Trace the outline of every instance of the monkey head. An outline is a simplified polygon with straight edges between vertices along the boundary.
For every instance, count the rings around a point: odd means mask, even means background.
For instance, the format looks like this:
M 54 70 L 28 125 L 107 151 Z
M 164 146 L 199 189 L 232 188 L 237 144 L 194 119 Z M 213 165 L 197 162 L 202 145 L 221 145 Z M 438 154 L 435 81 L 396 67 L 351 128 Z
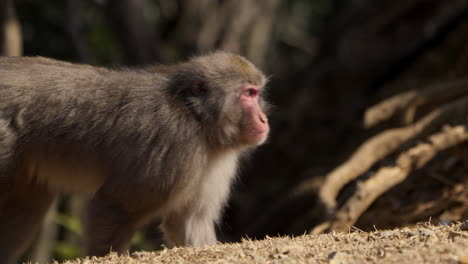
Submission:
M 186 63 L 177 73 L 178 77 L 172 79 L 177 81 L 174 85 L 177 94 L 183 98 L 183 104 L 197 121 L 201 129 L 206 130 L 202 134 L 207 135 L 207 139 L 211 146 L 218 146 L 247 148 L 256 146 L 266 141 L 269 131 L 269 126 L 266 113 L 269 107 L 264 98 L 265 85 L 267 81 L 263 73 L 247 60 L 240 56 L 224 52 L 217 52 L 211 54 L 195 58 Z

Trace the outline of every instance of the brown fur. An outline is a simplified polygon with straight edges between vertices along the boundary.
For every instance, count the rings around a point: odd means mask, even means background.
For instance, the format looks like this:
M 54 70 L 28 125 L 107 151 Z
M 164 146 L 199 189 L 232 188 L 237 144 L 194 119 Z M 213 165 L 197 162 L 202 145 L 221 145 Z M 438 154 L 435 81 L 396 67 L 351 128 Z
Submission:
M 255 111 L 239 102 L 239 94 L 246 85 L 264 86 L 266 81 L 262 73 L 243 57 L 223 52 L 217 52 L 204 56 L 196 57 L 186 62 L 165 66 L 151 66 L 140 69 L 111 69 L 68 63 L 40 57 L 0 58 L 0 263 L 14 263 L 27 247 L 55 194 L 59 192 L 82 192 L 93 196 L 89 209 L 88 242 L 88 255 L 104 255 L 111 249 L 120 252 L 125 251 L 135 230 L 151 218 L 160 217 L 169 244 L 200 246 L 216 242 L 214 226 L 227 199 L 232 181 L 236 173 L 238 160 L 242 154 L 264 141 L 266 135 L 259 141 L 253 143 L 247 132 L 259 121 L 246 118 L 246 112 Z M 262 106 L 266 104 L 260 96 L 258 104 Z M 261 112 L 250 112 L 254 118 Z

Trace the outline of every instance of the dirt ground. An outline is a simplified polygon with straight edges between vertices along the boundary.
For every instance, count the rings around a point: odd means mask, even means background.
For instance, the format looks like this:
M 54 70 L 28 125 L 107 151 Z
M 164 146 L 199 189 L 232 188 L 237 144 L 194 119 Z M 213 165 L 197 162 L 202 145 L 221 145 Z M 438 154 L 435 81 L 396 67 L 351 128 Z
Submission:
M 227 244 L 221 244 L 201 249 L 183 248 L 166 249 L 155 252 L 139 252 L 120 257 L 115 254 L 102 258 L 91 258 L 64 262 L 68 264 L 124 264 L 183 263 L 330 263 L 334 264 L 347 263 L 396 263 L 400 264 L 431 263 L 451 263 L 468 264 L 468 221 L 450 226 L 435 226 L 428 224 L 420 224 L 412 228 L 404 228 L 387 231 L 379 230 L 372 232 L 366 232 L 355 230 L 349 233 L 336 233 L 317 235 L 307 235 L 291 238 L 287 237 L 269 238 L 259 241 L 245 240 L 241 243 Z

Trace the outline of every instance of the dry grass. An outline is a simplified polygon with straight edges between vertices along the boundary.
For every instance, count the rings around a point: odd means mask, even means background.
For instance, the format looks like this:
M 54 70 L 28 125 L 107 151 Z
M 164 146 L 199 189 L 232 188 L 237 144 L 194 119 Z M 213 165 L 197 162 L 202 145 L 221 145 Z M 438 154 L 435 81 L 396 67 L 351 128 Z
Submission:
M 435 226 L 427 224 L 418 225 L 412 228 L 397 229 L 389 231 L 375 231 L 370 233 L 359 231 L 348 233 L 336 233 L 316 235 L 306 235 L 293 238 L 285 237 L 264 239 L 259 241 L 245 240 L 241 243 L 227 244 L 221 244 L 201 249 L 183 248 L 166 249 L 155 252 L 140 252 L 120 257 L 115 254 L 102 258 L 91 258 L 66 262 L 68 264 L 121 264 L 186 263 L 335 263 L 396 263 L 400 264 L 427 263 L 453 263 L 468 264 L 468 220 L 466 223 L 449 226 Z

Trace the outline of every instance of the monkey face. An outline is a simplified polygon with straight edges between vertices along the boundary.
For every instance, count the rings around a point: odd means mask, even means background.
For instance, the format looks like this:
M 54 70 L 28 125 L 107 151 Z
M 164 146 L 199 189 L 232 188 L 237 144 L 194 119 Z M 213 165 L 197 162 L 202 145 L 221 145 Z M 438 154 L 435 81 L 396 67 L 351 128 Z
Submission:
M 261 71 L 243 57 L 229 53 L 220 52 L 207 56 L 197 57 L 181 67 L 173 80 L 172 90 L 181 100 L 180 105 L 186 108 L 198 123 L 203 132 L 199 134 L 205 135 L 212 146 L 238 147 L 253 147 L 265 142 L 269 131 L 268 119 L 265 113 L 267 104 L 263 97 L 266 79 Z
M 263 98 L 263 92 L 264 88 L 262 84 L 254 84 L 250 83 L 245 79 L 231 79 L 220 82 L 207 82 L 203 84 L 203 87 L 199 87 L 198 82 L 194 82 L 192 94 L 199 94 L 192 102 L 196 101 L 197 108 L 195 112 L 200 114 L 204 117 L 200 119 L 202 126 L 210 132 L 206 134 L 218 144 L 225 146 L 254 147 L 266 141 L 269 131 L 268 119 L 264 109 L 267 104 Z
M 262 97 L 264 86 L 243 82 L 242 86 L 240 81 L 236 82 L 225 81 L 223 86 L 205 84 L 203 95 L 191 100 L 198 101 L 196 113 L 200 113 L 204 117 L 200 119 L 201 127 L 208 131 L 206 133 L 214 144 L 230 147 L 236 146 L 243 148 L 254 147 L 263 143 L 266 141 L 269 131 L 268 119 L 264 108 L 267 104 Z M 198 87 L 194 87 L 196 90 L 201 89 Z
M 267 117 L 262 108 L 260 104 L 260 99 L 261 91 L 263 87 L 256 85 L 252 85 L 248 84 L 242 88 L 239 100 L 240 106 L 243 111 L 243 115 L 242 132 L 244 138 L 247 142 L 255 145 L 263 143 L 266 139 L 269 131 L 269 126 Z

